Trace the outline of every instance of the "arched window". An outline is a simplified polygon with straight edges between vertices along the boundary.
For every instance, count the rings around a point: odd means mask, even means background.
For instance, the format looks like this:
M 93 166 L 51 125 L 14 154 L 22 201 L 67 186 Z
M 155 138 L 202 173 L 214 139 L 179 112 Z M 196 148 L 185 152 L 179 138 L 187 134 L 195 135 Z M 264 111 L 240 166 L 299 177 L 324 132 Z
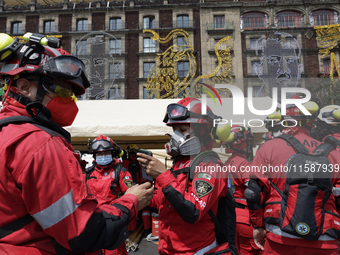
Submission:
M 294 11 L 284 11 L 276 14 L 276 21 L 277 27 L 302 27 L 302 17 L 301 13 Z
M 247 13 L 241 16 L 241 29 L 246 29 L 263 28 L 267 28 L 268 26 L 268 19 L 267 15 L 259 12 L 249 12 L 251 13 Z
M 338 16 L 337 12 L 330 10 L 316 10 L 318 11 L 313 11 L 311 14 L 311 22 L 312 26 L 318 26 L 327 25 L 338 24 Z

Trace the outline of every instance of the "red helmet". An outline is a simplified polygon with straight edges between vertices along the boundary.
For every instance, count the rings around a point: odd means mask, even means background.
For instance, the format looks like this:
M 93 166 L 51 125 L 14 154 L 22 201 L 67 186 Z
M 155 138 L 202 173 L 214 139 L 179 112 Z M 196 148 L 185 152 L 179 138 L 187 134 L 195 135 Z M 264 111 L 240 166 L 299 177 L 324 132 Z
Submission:
M 168 105 L 166 114 L 163 121 L 166 125 L 171 126 L 175 124 L 207 124 L 212 126 L 214 117 L 216 117 L 208 106 L 206 108 L 206 115 L 202 115 L 202 105 L 201 101 L 195 98 L 185 98 L 180 100 L 177 104 L 173 103 Z
M 296 105 L 287 105 L 286 110 L 286 112 L 284 116 L 282 116 L 284 121 L 289 121 L 297 123 L 296 121 L 304 121 L 299 124 L 306 126 L 311 126 L 311 120 L 315 120 L 316 116 L 318 116 L 319 110 L 319 103 L 317 98 L 315 102 L 311 100 L 303 104 L 303 106 L 312 114 L 310 115 L 304 115 Z M 296 95 L 292 97 L 293 99 L 296 98 L 296 99 L 301 98 L 297 95 Z
M 15 76 L 24 73 L 26 74 L 39 75 L 43 74 L 52 78 L 61 79 L 71 83 L 73 85 L 74 93 L 77 96 L 85 93 L 85 89 L 89 87 L 90 84 L 85 72 L 85 65 L 81 60 L 62 49 L 58 48 L 54 48 L 47 46 L 43 46 L 38 43 L 33 43 L 31 42 L 23 44 L 18 43 L 18 40 L 14 40 L 11 44 L 0 50 L 0 61 L 5 62 L 0 72 L 0 76 L 5 80 L 6 84 L 10 86 Z M 9 36 L 5 34 L 0 34 L 0 42 L 3 37 Z M 5 52 L 7 57 L 2 58 Z M 7 81 L 6 77 L 11 77 Z M 11 54 L 7 55 L 9 51 Z M 10 39 L 6 38 L 4 39 L 8 40 Z
M 231 133 L 227 140 L 222 143 L 226 146 L 225 153 L 230 153 L 235 152 L 235 149 L 241 151 L 245 149 L 250 141 L 254 138 L 254 134 L 252 132 L 250 128 L 242 127 L 244 126 L 235 125 L 231 127 Z
M 121 157 L 124 153 L 118 145 L 110 138 L 106 136 L 100 135 L 100 136 L 96 138 L 89 144 L 89 148 L 91 153 L 96 154 L 97 152 L 106 151 L 112 151 L 112 153 L 113 157 L 117 157 L 117 158 Z

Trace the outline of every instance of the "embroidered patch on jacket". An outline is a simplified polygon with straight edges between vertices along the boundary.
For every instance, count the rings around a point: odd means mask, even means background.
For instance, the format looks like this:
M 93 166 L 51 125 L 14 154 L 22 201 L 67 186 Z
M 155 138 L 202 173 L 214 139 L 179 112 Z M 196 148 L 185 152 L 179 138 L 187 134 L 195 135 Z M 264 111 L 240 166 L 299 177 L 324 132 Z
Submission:
M 126 181 L 124 183 L 128 188 L 132 187 L 132 181 L 130 180 Z
M 130 179 L 129 176 L 125 176 L 123 179 L 124 181 Z
M 202 180 L 195 180 L 194 183 L 194 187 L 197 197 L 200 198 L 207 195 L 208 194 L 213 190 L 213 186 L 209 182 Z

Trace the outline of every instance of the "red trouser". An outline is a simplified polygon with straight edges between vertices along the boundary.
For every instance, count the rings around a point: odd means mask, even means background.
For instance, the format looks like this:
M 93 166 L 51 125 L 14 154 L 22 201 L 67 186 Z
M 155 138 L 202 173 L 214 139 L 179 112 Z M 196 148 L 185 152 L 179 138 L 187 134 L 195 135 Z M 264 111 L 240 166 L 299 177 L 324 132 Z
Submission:
M 236 244 L 239 254 L 240 255 L 261 255 L 262 251 L 255 244 L 253 238 L 253 229 L 250 225 L 242 223 L 237 223 L 236 226 Z
M 311 248 L 305 247 L 291 246 L 286 244 L 282 244 L 274 242 L 267 238 L 266 238 L 263 255 L 293 255 L 297 254 L 316 255 L 337 255 L 339 254 L 338 249 L 331 249 Z

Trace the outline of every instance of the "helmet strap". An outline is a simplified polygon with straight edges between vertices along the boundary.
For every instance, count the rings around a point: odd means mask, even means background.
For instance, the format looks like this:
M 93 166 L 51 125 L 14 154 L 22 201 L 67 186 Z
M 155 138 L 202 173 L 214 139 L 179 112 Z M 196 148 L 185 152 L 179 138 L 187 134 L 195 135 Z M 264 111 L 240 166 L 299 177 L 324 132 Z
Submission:
M 43 77 L 42 74 L 39 78 L 38 86 L 35 101 L 41 102 L 41 104 L 46 93 L 46 91 L 43 85 Z

